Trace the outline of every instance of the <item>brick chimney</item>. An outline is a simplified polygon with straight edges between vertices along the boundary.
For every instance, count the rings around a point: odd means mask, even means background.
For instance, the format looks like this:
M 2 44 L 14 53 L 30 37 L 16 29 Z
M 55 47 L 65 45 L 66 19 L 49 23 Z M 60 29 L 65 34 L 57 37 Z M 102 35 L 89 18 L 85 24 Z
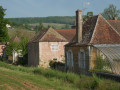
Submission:
M 82 21 L 83 23 L 82 16 L 82 11 L 78 9 L 76 12 L 76 42 L 79 43 L 81 42 L 82 38 Z

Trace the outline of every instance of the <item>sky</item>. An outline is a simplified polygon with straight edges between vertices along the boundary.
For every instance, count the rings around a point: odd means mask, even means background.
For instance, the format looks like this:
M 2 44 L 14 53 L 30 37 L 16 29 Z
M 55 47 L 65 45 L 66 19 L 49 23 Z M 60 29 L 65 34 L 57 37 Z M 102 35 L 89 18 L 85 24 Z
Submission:
M 56 16 L 75 16 L 75 12 L 77 9 L 81 9 L 83 12 L 83 14 L 85 14 L 90 11 L 91 11 L 95 14 L 97 14 L 102 13 L 104 9 L 108 7 L 110 4 L 114 4 L 117 8 L 118 9 L 120 9 L 120 0 L 0 0 L 0 5 L 4 7 L 3 8 L 7 9 L 5 13 L 6 13 L 6 16 L 4 17 L 9 18 L 26 17 L 39 17 Z

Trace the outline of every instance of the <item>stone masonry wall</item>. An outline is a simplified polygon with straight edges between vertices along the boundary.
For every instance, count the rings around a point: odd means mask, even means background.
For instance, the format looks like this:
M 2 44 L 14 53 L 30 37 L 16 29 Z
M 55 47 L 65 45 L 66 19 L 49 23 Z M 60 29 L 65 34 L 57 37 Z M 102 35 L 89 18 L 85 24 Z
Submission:
M 71 47 L 67 47 L 69 46 L 65 47 L 65 51 L 72 50 L 73 54 L 73 66 L 72 71 L 78 73 L 87 73 L 87 72 L 89 69 L 89 50 L 87 46 L 79 47 L 80 46 Z M 86 67 L 85 69 L 79 68 L 78 59 L 78 52 L 80 52 L 80 48 L 81 49 L 85 51 L 85 61 L 86 59 L 85 63 Z M 67 64 L 67 59 L 66 62 Z M 66 67 L 67 69 L 67 66 Z M 69 70 L 68 69 L 68 71 L 69 71 Z
M 28 65 L 31 66 L 38 66 L 39 64 L 39 43 L 30 43 L 28 46 Z
M 40 62 L 39 60 L 40 66 L 45 67 L 49 67 L 49 62 L 55 58 L 57 58 L 57 61 L 62 61 L 63 60 L 65 55 L 64 54 L 64 45 L 68 43 L 69 42 L 39 42 L 39 52 L 40 50 L 39 54 Z M 58 50 L 53 51 L 51 45 L 54 45 L 52 44 L 57 45 L 58 45 Z

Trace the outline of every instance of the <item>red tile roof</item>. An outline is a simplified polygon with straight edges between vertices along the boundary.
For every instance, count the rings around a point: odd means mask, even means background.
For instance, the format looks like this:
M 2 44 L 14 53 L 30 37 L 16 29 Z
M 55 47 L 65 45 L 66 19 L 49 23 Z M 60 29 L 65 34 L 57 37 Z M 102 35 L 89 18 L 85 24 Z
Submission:
M 120 20 L 107 20 L 113 27 L 114 29 L 118 31 L 119 34 L 120 32 Z
M 11 38 L 10 41 L 19 43 L 20 41 L 20 39 L 16 36 L 15 36 Z
M 41 30 L 35 37 L 30 40 L 30 42 L 69 42 L 73 37 L 74 35 L 75 37 L 76 30 L 74 29 L 57 29 L 55 30 L 51 28 L 48 29 L 44 30 Z
M 116 44 L 120 43 L 120 36 L 118 32 L 101 16 L 103 15 L 99 15 L 98 21 L 96 26 L 96 30 L 95 28 L 94 33 L 90 43 L 93 44 Z
M 87 21 L 83 24 L 83 30 L 82 35 L 83 33 L 82 41 L 79 43 L 77 43 L 75 39 L 77 38 L 75 36 L 74 39 L 68 44 L 65 46 L 83 45 L 94 44 L 119 44 L 120 42 L 120 34 L 117 32 L 120 32 L 120 25 L 119 27 L 120 23 L 118 21 L 115 23 L 115 21 L 108 21 L 103 18 L 101 14 L 100 14 L 97 16 L 89 17 Z M 111 22 L 113 23 L 110 23 Z M 116 24 L 117 23 L 117 26 Z
M 76 29 L 57 29 L 55 30 L 59 33 L 69 41 L 71 41 L 75 35 L 76 33 Z

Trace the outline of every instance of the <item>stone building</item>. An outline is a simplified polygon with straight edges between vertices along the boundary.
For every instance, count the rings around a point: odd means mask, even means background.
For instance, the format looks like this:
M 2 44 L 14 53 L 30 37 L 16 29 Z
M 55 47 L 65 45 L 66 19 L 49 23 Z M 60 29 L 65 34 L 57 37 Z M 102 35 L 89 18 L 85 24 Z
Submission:
M 66 70 L 75 72 L 87 74 L 89 71 L 94 70 L 109 72 L 113 73 L 120 74 L 120 21 L 118 20 L 106 20 L 100 13 L 99 15 L 90 17 L 83 23 L 82 18 L 82 12 L 81 10 L 77 10 L 76 13 L 76 34 L 72 40 L 71 41 L 71 42 L 65 45 L 66 66 Z
M 28 65 L 31 66 L 36 66 L 49 67 L 49 63 L 51 60 L 62 61 L 64 58 L 64 45 L 68 43 L 72 39 L 76 32 L 75 29 L 58 29 L 54 30 L 54 29 L 50 27 L 50 28 L 45 30 L 41 30 L 35 37 L 31 39 L 28 45 Z

